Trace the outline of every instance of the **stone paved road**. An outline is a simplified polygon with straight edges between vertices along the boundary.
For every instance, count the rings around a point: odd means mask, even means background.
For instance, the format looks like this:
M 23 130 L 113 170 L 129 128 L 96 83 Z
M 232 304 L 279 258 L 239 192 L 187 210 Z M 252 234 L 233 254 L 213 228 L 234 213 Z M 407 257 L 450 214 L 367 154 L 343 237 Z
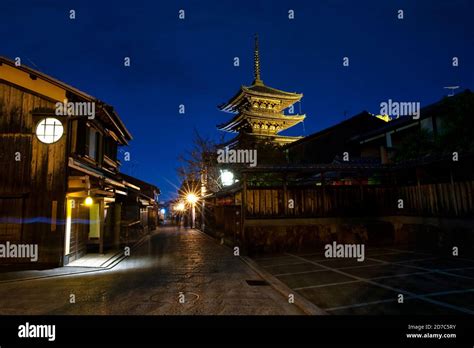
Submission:
M 260 279 L 258 275 L 238 258 L 232 255 L 232 250 L 219 245 L 203 234 L 195 230 L 166 227 L 162 229 L 136 250 L 132 250 L 132 256 L 121 263 L 111 270 L 44 279 L 20 281 L 0 284 L 0 314 L 148 314 L 152 315 L 173 314 L 303 314 L 296 306 L 288 303 L 285 297 L 269 286 L 249 286 L 245 280 Z M 179 302 L 179 292 L 184 294 L 185 304 Z M 74 293 L 76 303 L 70 304 L 70 295 Z
M 453 255 L 419 250 L 412 246 L 386 246 L 365 248 L 365 260 L 360 262 L 353 258 L 327 258 L 323 250 L 316 250 L 312 253 L 286 253 L 279 255 L 266 255 L 254 259 L 259 266 L 288 286 L 294 292 L 302 296 L 330 315 L 474 315 L 474 259 L 470 257 L 453 257 Z M 404 303 L 399 303 L 399 293 L 404 295 Z

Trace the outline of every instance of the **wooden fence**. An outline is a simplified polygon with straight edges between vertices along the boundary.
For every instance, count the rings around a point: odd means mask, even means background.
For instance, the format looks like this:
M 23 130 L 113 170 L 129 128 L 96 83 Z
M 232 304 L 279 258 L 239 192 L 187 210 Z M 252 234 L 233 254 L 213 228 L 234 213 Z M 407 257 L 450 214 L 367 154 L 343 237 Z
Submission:
M 234 242 L 240 239 L 241 229 L 241 205 L 211 205 L 205 210 L 206 228 L 206 232 L 218 239 L 224 238 L 226 242 Z M 198 225 L 200 225 L 202 221 L 198 221 Z
M 413 215 L 418 216 L 457 217 L 474 217 L 474 181 L 393 187 L 367 186 L 324 186 L 298 187 L 255 188 L 249 187 L 246 191 L 246 218 L 306 217 L 355 216 Z

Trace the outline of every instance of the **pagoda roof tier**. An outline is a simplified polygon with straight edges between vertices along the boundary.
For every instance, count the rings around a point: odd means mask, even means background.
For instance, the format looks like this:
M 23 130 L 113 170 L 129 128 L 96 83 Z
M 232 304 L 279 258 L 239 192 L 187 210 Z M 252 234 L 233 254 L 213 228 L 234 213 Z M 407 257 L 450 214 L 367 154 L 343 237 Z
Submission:
M 248 87 L 242 85 L 237 94 L 226 103 L 219 105 L 220 110 L 232 113 L 238 112 L 239 110 L 248 105 L 251 105 L 252 101 L 261 99 L 275 102 L 275 112 L 279 112 L 299 101 L 303 96 L 303 94 L 288 92 L 267 86 L 262 81 L 258 80 Z
M 303 94 L 300 94 L 292 92 L 288 92 L 271 87 L 266 85 L 261 82 L 260 83 L 256 82 L 251 87 L 241 86 L 242 90 L 250 94 L 258 95 L 262 95 L 270 97 L 289 99 L 297 101 L 302 98 Z
M 252 139 L 255 139 L 265 141 L 269 141 L 273 143 L 276 143 L 281 146 L 289 144 L 294 142 L 303 138 L 304 137 L 298 136 L 286 136 L 271 134 L 257 134 L 249 133 L 243 132 L 245 133 L 241 133 L 225 143 L 221 144 L 221 146 L 226 147 L 232 148 L 238 145 L 242 139 L 242 138 L 249 137 Z
M 260 114 L 246 111 L 235 115 L 229 122 L 219 125 L 218 124 L 218 129 L 229 132 L 238 132 L 243 129 L 248 128 L 252 129 L 252 134 L 260 134 L 263 132 L 269 134 L 276 134 L 301 122 L 306 118 L 306 115 L 285 115 L 280 113 L 270 114 Z

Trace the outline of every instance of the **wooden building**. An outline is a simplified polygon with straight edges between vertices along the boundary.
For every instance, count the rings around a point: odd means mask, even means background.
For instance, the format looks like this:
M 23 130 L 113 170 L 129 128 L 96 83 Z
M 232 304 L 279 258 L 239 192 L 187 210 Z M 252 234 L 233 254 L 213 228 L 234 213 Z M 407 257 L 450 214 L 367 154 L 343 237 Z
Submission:
M 132 137 L 113 107 L 79 90 L 49 76 L 25 66 L 18 66 L 10 59 L 0 58 L 0 160 L 2 167 L 0 174 L 0 242 L 37 244 L 39 248 L 38 263 L 44 266 L 64 265 L 90 252 L 105 252 L 119 246 L 123 238 L 121 227 L 123 220 L 121 205 L 134 195 L 141 191 L 141 183 L 119 173 L 120 162 L 117 157 L 117 147 L 128 144 Z M 21 260 L 2 259 L 2 263 L 21 262 Z
M 349 154 L 349 158 L 358 157 L 361 155 L 358 145 L 350 141 L 354 137 L 366 132 L 379 129 L 387 124 L 385 122 L 365 111 L 364 111 L 352 117 L 339 123 L 303 138 L 288 145 L 285 148 L 288 154 L 289 162 L 297 164 L 311 164 L 332 163 L 336 157 L 341 157 L 345 151 Z
M 419 118 L 415 119 L 412 117 L 400 117 L 389 122 L 381 124 L 382 126 L 372 129 L 367 128 L 360 131 L 347 140 L 350 145 L 359 149 L 358 151 L 362 157 L 378 157 L 382 163 L 391 163 L 406 141 L 411 141 L 415 139 L 421 140 L 422 133 L 430 137 L 433 141 L 443 135 L 447 122 L 453 122 L 453 117 L 459 117 L 460 112 L 465 115 L 462 121 L 463 127 L 467 132 L 472 131 L 472 120 L 474 116 L 474 95 L 469 89 L 450 97 L 446 97 L 439 101 L 421 108 Z
M 302 94 L 287 92 L 267 86 L 261 79 L 260 70 L 260 60 L 258 42 L 258 37 L 255 38 L 254 62 L 254 80 L 251 86 L 242 86 L 236 95 L 227 102 L 219 106 L 220 110 L 234 114 L 233 118 L 227 122 L 218 126 L 219 129 L 227 132 L 236 133 L 238 135 L 224 145 L 233 147 L 243 143 L 246 146 L 251 146 L 258 142 L 266 142 L 274 144 L 282 145 L 290 143 L 301 138 L 297 137 L 280 135 L 279 133 L 303 121 L 306 116 L 294 114 L 294 115 L 285 114 L 284 111 L 291 107 L 303 97 Z
M 121 173 L 120 176 L 128 183 L 132 184 L 140 189 L 129 189 L 127 198 L 121 198 L 122 220 L 122 230 L 124 238 L 124 242 L 129 242 L 137 239 L 141 234 L 145 234 L 154 230 L 158 227 L 159 207 L 158 202 L 158 198 L 161 192 L 155 185 L 143 181 L 128 175 Z M 130 229 L 130 226 L 135 226 L 134 228 Z

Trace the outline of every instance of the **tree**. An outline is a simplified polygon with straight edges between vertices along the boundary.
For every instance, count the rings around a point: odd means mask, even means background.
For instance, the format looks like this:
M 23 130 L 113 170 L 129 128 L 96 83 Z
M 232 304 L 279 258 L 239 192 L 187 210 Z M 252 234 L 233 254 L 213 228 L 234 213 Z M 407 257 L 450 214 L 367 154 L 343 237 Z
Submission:
M 395 160 L 398 161 L 404 161 L 414 159 L 421 157 L 425 155 L 436 153 L 439 149 L 439 145 L 434 136 L 432 132 L 426 129 L 420 129 L 416 132 L 413 132 L 406 136 L 400 145 L 399 149 L 397 149 Z
M 440 145 L 444 151 L 449 152 L 455 151 L 462 152 L 474 152 L 474 95 L 469 91 L 467 91 L 462 94 L 452 97 L 447 97 L 441 102 L 441 106 L 445 115 L 443 119 L 442 128 L 439 133 L 439 139 Z
M 182 183 L 188 183 L 187 186 L 192 185 L 193 188 L 204 179 L 206 186 L 207 193 L 216 192 L 220 190 L 222 185 L 219 180 L 220 174 L 215 164 L 217 163 L 217 144 L 212 139 L 201 136 L 196 129 L 194 131 L 193 146 L 191 150 L 186 152 L 186 154 L 179 156 L 179 161 L 181 162 L 181 166 L 176 169 Z
M 218 150 L 222 149 L 226 146 L 219 145 L 210 139 L 202 136 L 195 130 L 192 149 L 178 158 L 182 164 L 177 170 L 181 180 L 186 189 L 194 188 L 199 183 L 204 182 L 207 194 L 220 191 L 223 187 L 220 176 L 222 170 L 226 170 L 231 171 L 234 175 L 234 179 L 241 180 L 241 171 L 249 166 L 245 163 L 218 163 Z M 257 156 L 257 165 L 283 165 L 287 163 L 285 152 L 280 146 L 268 141 L 261 140 L 251 136 L 240 138 L 238 144 L 231 149 L 240 150 L 256 150 Z M 220 144 L 225 143 L 222 137 Z
M 468 90 L 463 93 L 452 97 L 446 97 L 438 104 L 433 112 L 437 117 L 437 132 L 435 133 L 425 129 L 419 129 L 419 131 L 407 135 L 397 151 L 396 160 L 401 161 L 413 159 L 428 155 L 440 155 L 452 153 L 453 151 L 460 152 L 474 152 L 474 95 Z

